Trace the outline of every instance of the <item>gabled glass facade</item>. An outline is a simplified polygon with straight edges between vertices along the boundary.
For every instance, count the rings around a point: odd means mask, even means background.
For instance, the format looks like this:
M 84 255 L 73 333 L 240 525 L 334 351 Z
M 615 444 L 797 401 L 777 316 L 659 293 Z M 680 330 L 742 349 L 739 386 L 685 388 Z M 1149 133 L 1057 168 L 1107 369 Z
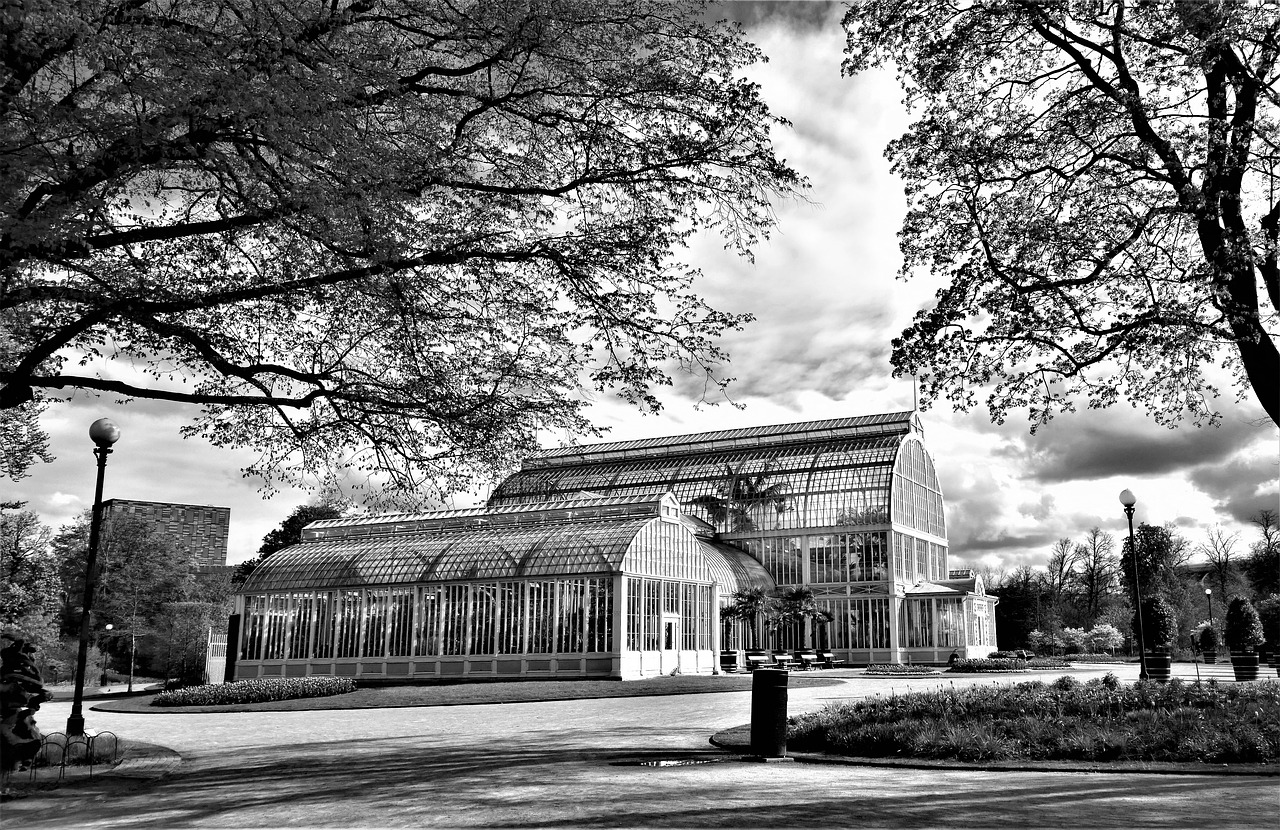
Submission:
M 889 414 L 558 449 L 536 454 L 497 488 L 486 506 L 448 511 L 319 521 L 305 529 L 303 542 L 272 555 L 249 577 L 240 596 L 239 676 L 314 674 L 423 678 L 530 676 L 640 677 L 659 673 L 715 671 L 718 651 L 742 647 L 748 639 L 741 623 L 722 626 L 719 610 L 738 587 L 808 588 L 832 620 L 824 624 L 756 632 L 772 648 L 827 647 L 851 663 L 945 661 L 950 654 L 985 655 L 994 645 L 993 606 L 977 580 L 949 572 L 943 496 L 914 413 Z
M 686 512 L 711 526 L 719 542 L 738 548 L 758 562 L 779 587 L 808 587 L 835 619 L 821 630 L 761 631 L 778 649 L 825 643 L 854 662 L 936 661 L 952 654 L 985 656 L 995 646 L 992 638 L 958 637 L 954 608 L 938 609 L 938 599 L 909 597 L 909 589 L 926 584 L 961 603 L 961 618 L 983 617 L 991 600 L 965 600 L 961 589 L 948 587 L 949 571 L 944 502 L 932 459 L 924 446 L 916 413 L 904 412 L 549 450 L 529 459 L 492 494 L 490 506 L 515 506 L 539 499 L 584 492 L 602 496 L 637 496 L 670 491 Z M 722 633 L 722 646 L 743 646 L 742 632 L 727 626 Z M 975 623 L 969 630 L 986 632 Z

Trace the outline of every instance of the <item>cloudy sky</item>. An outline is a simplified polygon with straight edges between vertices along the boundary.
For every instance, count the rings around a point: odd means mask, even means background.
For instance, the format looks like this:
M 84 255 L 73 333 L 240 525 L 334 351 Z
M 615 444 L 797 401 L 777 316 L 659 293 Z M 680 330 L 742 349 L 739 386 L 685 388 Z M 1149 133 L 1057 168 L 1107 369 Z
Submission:
M 771 60 L 751 72 L 773 109 L 795 125 L 776 137 L 781 154 L 812 181 L 809 201 L 777 205 L 780 228 L 759 250 L 754 264 L 727 256 L 714 241 L 689 252 L 706 274 L 701 289 L 713 307 L 754 313 L 759 321 L 725 342 L 733 357 L 733 399 L 745 408 L 694 406 L 698 389 L 675 386 L 659 416 L 644 416 L 606 399 L 593 405 L 593 418 L 616 440 L 901 410 L 912 407 L 911 381 L 891 378 L 888 346 L 937 286 L 895 279 L 900 260 L 895 237 L 906 205 L 882 149 L 910 123 L 891 75 L 840 76 L 843 39 L 837 4 L 816 3 L 742 4 L 732 9 Z M 1225 400 L 1221 427 L 1167 429 L 1128 407 L 1058 417 L 1033 437 L 1016 417 L 997 427 L 980 411 L 956 415 L 942 404 L 922 413 L 926 440 L 938 467 L 948 511 L 952 567 L 1042 565 L 1055 539 L 1080 539 L 1094 524 L 1119 535 L 1126 525 L 1116 496 L 1127 486 L 1138 496 L 1138 521 L 1175 522 L 1195 545 L 1216 525 L 1241 535 L 1241 550 L 1253 537 L 1247 521 L 1260 507 L 1279 507 L 1277 432 L 1255 403 Z M 310 495 L 286 490 L 266 501 L 239 471 L 251 457 L 179 438 L 183 408 L 151 401 L 124 406 L 82 395 L 50 411 L 44 420 L 57 460 L 19 482 L 0 481 L 0 500 L 23 499 L 55 528 L 92 503 L 94 462 L 86 428 L 97 417 L 112 417 L 124 434 L 108 464 L 106 497 L 230 506 L 232 519 L 229 562 L 253 556 L 264 535 Z

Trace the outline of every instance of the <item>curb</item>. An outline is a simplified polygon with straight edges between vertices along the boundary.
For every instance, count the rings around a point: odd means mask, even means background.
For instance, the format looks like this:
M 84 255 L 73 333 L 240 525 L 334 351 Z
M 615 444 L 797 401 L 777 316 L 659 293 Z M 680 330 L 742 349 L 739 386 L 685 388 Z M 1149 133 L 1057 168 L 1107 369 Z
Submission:
M 181 764 L 182 758 L 178 752 L 163 746 L 138 742 L 130 742 L 121 761 L 111 769 L 97 776 L 103 778 L 123 778 L 140 781 L 149 780 L 159 780 L 172 772 Z

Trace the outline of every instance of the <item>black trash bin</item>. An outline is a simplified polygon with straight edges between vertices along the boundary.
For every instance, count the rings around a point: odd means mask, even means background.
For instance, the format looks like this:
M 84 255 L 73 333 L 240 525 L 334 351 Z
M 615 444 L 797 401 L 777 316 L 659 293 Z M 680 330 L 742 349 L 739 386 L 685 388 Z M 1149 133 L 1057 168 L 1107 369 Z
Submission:
M 779 758 L 786 756 L 786 738 L 789 671 L 785 670 L 761 668 L 753 672 L 751 715 L 751 754 L 764 758 Z

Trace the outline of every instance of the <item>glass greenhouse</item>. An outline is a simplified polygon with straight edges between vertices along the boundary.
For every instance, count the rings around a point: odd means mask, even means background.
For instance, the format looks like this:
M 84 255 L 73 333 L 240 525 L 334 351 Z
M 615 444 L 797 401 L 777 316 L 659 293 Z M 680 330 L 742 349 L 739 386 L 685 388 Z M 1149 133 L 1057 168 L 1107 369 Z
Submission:
M 945 662 L 952 656 L 985 656 L 994 646 L 994 604 L 973 572 L 948 570 L 944 500 L 915 415 L 909 412 L 547 450 L 527 460 L 481 508 L 317 521 L 306 528 L 302 543 L 276 553 L 253 571 L 237 599 L 235 677 L 329 674 L 378 678 L 606 677 L 627 679 L 669 673 L 709 673 L 719 670 L 719 654 L 758 642 L 779 649 L 822 646 L 850 663 Z M 808 588 L 821 612 L 796 625 L 777 626 L 758 619 L 754 633 L 720 615 L 735 592 L 748 588 Z

